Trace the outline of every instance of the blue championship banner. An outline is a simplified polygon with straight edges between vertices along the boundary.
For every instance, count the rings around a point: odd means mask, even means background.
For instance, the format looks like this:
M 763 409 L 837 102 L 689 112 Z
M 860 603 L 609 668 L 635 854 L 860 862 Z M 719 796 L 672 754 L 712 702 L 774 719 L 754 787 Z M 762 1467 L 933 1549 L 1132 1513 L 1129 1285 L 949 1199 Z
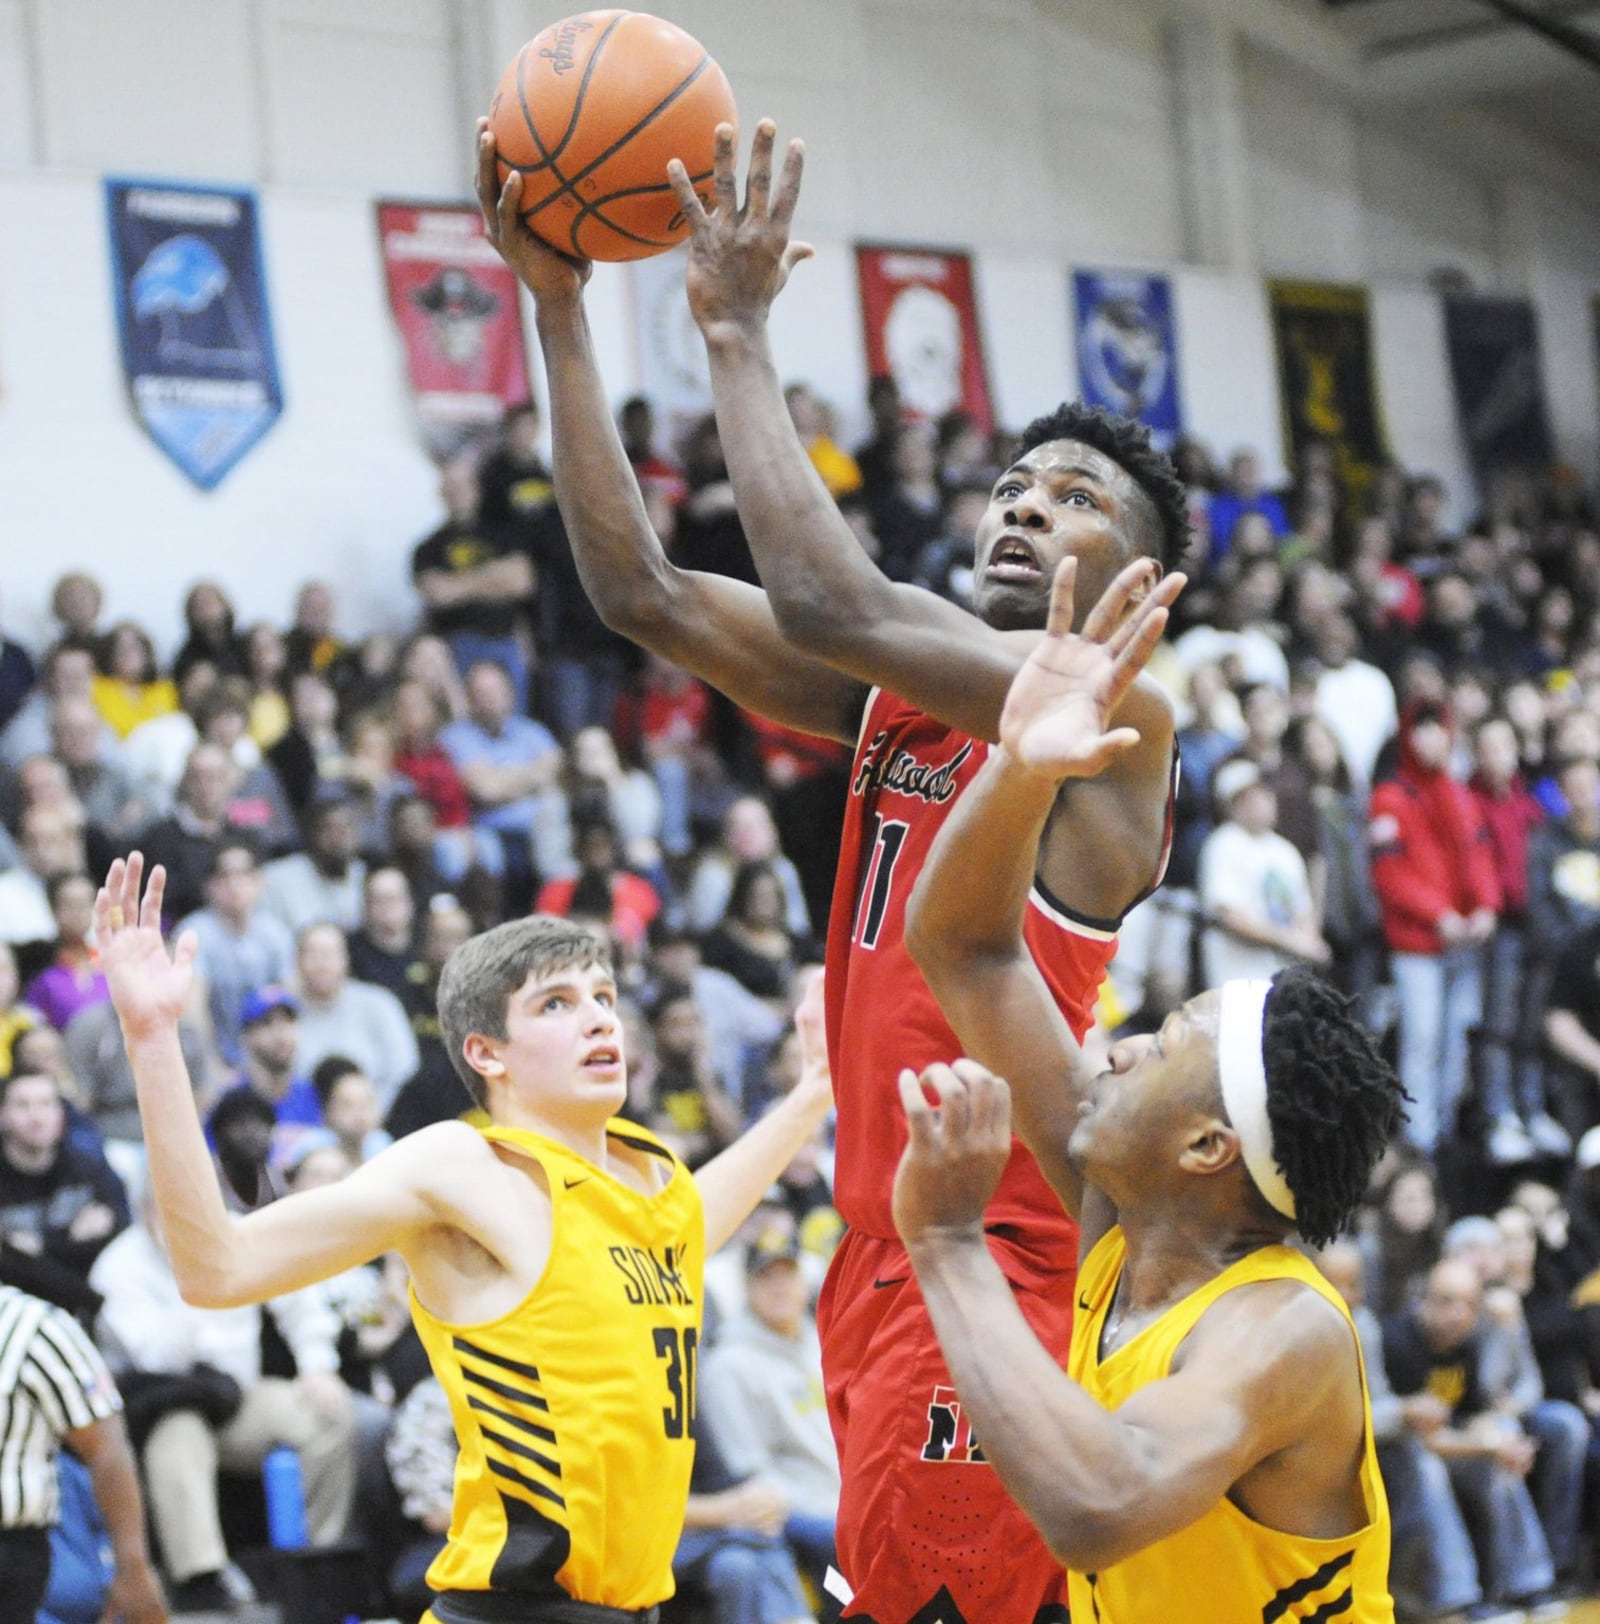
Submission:
M 1169 449 L 1182 427 L 1171 286 L 1167 277 L 1142 273 L 1074 271 L 1077 358 L 1081 399 L 1140 421 L 1150 429 L 1156 445 Z
M 136 415 L 152 438 L 196 485 L 210 491 L 273 425 L 283 407 L 266 298 L 254 195 L 242 190 L 107 179 L 106 190 L 115 300 L 124 369 Z

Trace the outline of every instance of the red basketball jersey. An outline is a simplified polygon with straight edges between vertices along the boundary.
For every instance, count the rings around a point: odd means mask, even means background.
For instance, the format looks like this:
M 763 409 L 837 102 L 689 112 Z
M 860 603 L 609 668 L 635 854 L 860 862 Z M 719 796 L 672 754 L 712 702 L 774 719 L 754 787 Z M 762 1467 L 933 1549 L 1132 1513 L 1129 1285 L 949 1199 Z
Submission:
M 905 905 L 944 819 L 986 758 L 989 746 L 948 728 L 896 697 L 875 689 L 870 695 L 857 747 L 829 926 L 826 991 L 828 1041 L 837 1106 L 835 1205 L 849 1224 L 866 1233 L 895 1240 L 891 1209 L 892 1183 L 907 1136 L 896 1085 L 899 1071 L 959 1057 L 962 1047 L 907 951 L 904 939 Z M 1116 931 L 1073 919 L 1034 888 L 1026 915 L 1025 940 L 1075 1035 L 1081 1039 L 1092 1023 L 1097 992 L 1116 949 Z M 1076 1253 L 1076 1230 L 1028 1150 L 1017 1141 L 986 1220 L 992 1225 L 1025 1225 L 1036 1243 L 1061 1243 L 1069 1261 Z

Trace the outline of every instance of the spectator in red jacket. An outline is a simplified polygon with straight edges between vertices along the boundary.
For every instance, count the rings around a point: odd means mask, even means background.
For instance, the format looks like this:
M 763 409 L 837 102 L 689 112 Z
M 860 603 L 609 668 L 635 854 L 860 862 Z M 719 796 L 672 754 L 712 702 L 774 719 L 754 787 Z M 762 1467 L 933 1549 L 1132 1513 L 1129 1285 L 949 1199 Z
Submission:
M 1520 773 L 1518 736 L 1509 718 L 1491 714 L 1474 729 L 1474 772 L 1468 787 L 1485 827 L 1502 898 L 1499 924 L 1483 950 L 1483 1020 L 1480 1032 L 1480 1070 L 1484 1110 L 1489 1126 L 1488 1155 L 1496 1165 L 1516 1165 L 1542 1156 L 1567 1156 L 1573 1147 L 1569 1134 L 1547 1109 L 1538 1039 L 1538 1001 L 1528 997 L 1528 856 L 1530 832 L 1544 820 L 1544 812 Z
M 1480 810 L 1467 789 L 1448 774 L 1454 719 L 1446 703 L 1427 700 L 1408 704 L 1402 714 L 1397 775 L 1376 787 L 1371 803 L 1373 875 L 1400 1002 L 1399 1073 L 1411 1100 L 1407 1134 L 1413 1145 L 1431 1156 L 1452 1127 L 1468 1074 L 1468 1034 L 1482 1019 L 1481 949 L 1493 932 L 1503 899 L 1489 839 Z

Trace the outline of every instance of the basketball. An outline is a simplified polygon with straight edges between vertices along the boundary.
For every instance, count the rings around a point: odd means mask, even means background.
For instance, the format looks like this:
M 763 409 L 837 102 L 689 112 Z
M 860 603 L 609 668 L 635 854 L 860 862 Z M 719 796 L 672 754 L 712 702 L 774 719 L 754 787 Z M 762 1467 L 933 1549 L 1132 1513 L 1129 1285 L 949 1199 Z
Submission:
M 721 122 L 735 122 L 737 112 L 728 79 L 700 43 L 680 28 L 652 15 L 618 10 L 600 10 L 574 15 L 543 30 L 522 48 L 503 76 L 489 111 L 503 181 L 513 169 L 523 175 L 521 217 L 532 230 L 558 250 L 582 259 L 625 262 L 665 252 L 686 237 L 688 228 L 665 173 L 670 158 L 680 159 L 709 207 L 715 128 Z

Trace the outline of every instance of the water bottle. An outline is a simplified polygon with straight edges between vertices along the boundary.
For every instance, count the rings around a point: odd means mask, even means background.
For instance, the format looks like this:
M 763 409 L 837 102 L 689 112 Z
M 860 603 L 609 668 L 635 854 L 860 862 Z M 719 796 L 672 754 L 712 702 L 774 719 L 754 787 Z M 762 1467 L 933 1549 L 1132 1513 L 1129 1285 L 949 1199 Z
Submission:
M 299 1550 L 308 1545 L 301 1467 L 298 1453 L 292 1448 L 280 1446 L 269 1451 L 263 1463 L 263 1471 L 269 1539 L 271 1546 L 278 1550 Z

